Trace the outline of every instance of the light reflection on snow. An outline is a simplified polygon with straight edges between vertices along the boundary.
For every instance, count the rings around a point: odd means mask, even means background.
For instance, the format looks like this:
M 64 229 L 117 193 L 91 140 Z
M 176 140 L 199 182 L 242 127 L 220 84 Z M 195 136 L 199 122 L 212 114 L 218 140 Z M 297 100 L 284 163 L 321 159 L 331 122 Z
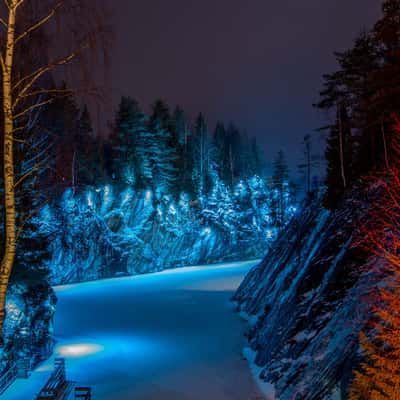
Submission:
M 56 353 L 63 357 L 68 358 L 77 358 L 94 354 L 100 352 L 104 350 L 103 346 L 97 344 L 83 343 L 79 343 L 75 344 L 64 345 L 56 348 Z
M 53 371 L 54 367 L 53 363 L 49 361 L 46 361 L 46 362 L 42 364 L 34 370 L 36 371 L 34 372 L 49 372 Z
M 93 195 L 91 191 L 88 191 L 87 196 L 87 204 L 89 208 L 93 208 L 94 204 L 93 197 Z
M 165 338 L 159 337 L 146 337 L 142 335 L 126 335 L 122 336 L 118 335 L 111 335 L 107 336 L 101 336 L 97 338 L 77 338 L 71 341 L 66 342 L 62 341 L 57 345 L 54 351 L 54 356 L 68 359 L 71 363 L 68 364 L 71 373 L 77 373 L 74 370 L 74 365 L 78 366 L 79 371 L 81 362 L 87 365 L 108 359 L 112 363 L 116 358 L 120 358 L 122 354 L 129 355 L 130 359 L 140 361 L 145 353 L 147 359 L 156 358 L 171 351 L 177 351 L 171 343 L 165 341 Z
M 53 287 L 53 288 L 55 292 L 59 292 L 68 291 L 68 290 L 73 288 L 76 286 L 73 284 L 64 284 L 66 285 L 61 285 Z

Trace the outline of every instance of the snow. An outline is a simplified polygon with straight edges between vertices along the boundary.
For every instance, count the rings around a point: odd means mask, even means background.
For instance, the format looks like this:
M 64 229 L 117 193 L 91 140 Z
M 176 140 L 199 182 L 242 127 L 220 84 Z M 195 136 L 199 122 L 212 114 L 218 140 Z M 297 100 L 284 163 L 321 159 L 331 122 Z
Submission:
M 46 264 L 51 272 L 50 282 L 54 285 L 114 277 L 121 273 L 132 275 L 158 271 L 169 268 L 214 262 L 225 262 L 229 260 L 258 258 L 264 256 L 266 250 L 276 238 L 279 231 L 277 227 L 274 208 L 276 202 L 269 187 L 258 176 L 238 183 L 234 192 L 219 179 L 215 180 L 209 194 L 203 197 L 199 203 L 191 201 L 189 195 L 182 193 L 177 201 L 171 196 L 147 189 L 135 191 L 132 187 L 107 184 L 101 187 L 86 187 L 79 190 L 66 189 L 61 199 L 43 208 L 35 221 L 39 233 L 51 237 L 50 258 Z M 291 202 L 287 202 L 287 224 L 291 218 Z
M 259 261 L 253 261 L 164 271 L 159 273 L 55 287 L 59 301 L 57 307 L 55 326 L 56 347 L 54 355 L 66 357 L 68 379 L 92 386 L 94 400 L 117 400 L 128 399 L 143 400 L 172 399 L 199 400 L 210 399 L 227 400 L 260 399 L 260 392 L 241 353 L 244 343 L 244 323 L 234 311 L 230 298 L 245 275 Z M 50 360 L 37 369 L 29 380 L 18 380 L 4 396 L 5 400 L 31 400 L 48 377 L 52 364 Z
M 260 373 L 262 372 L 263 368 L 256 365 L 255 361 L 257 353 L 249 347 L 245 347 L 243 350 L 243 356 L 247 359 L 253 376 L 257 383 L 259 388 L 264 395 L 267 400 L 276 400 L 276 396 L 275 389 L 273 385 L 260 379 Z

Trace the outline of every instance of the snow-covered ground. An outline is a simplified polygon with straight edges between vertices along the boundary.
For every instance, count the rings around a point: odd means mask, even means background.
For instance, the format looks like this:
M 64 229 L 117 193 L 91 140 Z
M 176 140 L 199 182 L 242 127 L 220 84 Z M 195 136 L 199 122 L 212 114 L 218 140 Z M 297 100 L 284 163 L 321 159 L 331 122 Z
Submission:
M 94 400 L 164 400 L 168 399 L 181 400 L 249 400 L 261 398 L 246 361 L 242 356 L 244 324 L 235 312 L 229 300 L 246 273 L 256 262 L 242 262 L 164 271 L 160 273 L 56 287 L 59 300 L 56 313 L 55 332 L 57 343 L 55 354 L 66 358 L 68 379 L 92 386 Z M 19 380 L 1 397 L 7 400 L 31 400 L 49 375 L 52 365 L 51 359 L 38 369 L 29 380 Z

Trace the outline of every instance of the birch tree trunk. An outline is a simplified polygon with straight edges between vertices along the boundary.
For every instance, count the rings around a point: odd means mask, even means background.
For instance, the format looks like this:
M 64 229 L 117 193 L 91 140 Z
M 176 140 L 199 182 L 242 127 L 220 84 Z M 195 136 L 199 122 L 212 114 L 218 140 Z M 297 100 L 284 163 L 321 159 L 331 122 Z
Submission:
M 0 345 L 4 342 L 3 331 L 6 308 L 6 299 L 7 289 L 16 254 L 17 239 L 23 228 L 23 222 L 17 227 L 15 190 L 25 179 L 31 176 L 43 167 L 43 162 L 39 161 L 28 171 L 21 176 L 15 176 L 14 143 L 19 139 L 15 136 L 17 132 L 30 130 L 29 124 L 21 123 L 35 110 L 39 109 L 52 102 L 51 94 L 57 93 L 61 94 L 70 93 L 70 90 L 47 89 L 40 86 L 39 82 L 42 77 L 58 67 L 62 67 L 74 60 L 85 50 L 89 48 L 96 49 L 96 36 L 101 35 L 105 28 L 102 17 L 103 13 L 93 13 L 93 5 L 84 4 L 85 0 L 69 2 L 61 0 L 55 2 L 40 0 L 4 0 L 4 5 L 1 9 L 5 16 L 0 16 L 0 23 L 2 30 L 0 45 L 0 61 L 2 84 L 2 96 L 1 103 L 3 114 L 3 157 L 2 161 L 4 184 L 4 199 L 2 199 L 4 207 L 4 251 L 0 266 Z M 35 31 L 42 29 L 55 15 L 60 14 L 66 17 L 66 22 L 82 27 L 79 21 L 85 21 L 88 31 L 77 30 L 81 35 L 72 34 L 73 48 L 66 51 L 66 55 L 47 60 L 45 64 L 19 75 L 19 62 L 14 62 L 16 55 L 16 46 L 20 41 L 31 39 L 30 46 L 37 45 L 32 36 Z M 41 7 L 44 3 L 45 13 L 30 25 L 24 26 L 24 14 L 31 13 L 31 7 L 36 7 L 42 13 Z M 103 7 L 103 1 L 96 1 L 98 11 Z M 17 18 L 17 11 L 19 11 L 18 18 L 18 30 L 16 30 Z M 74 186 L 76 172 L 73 171 Z M 83 8 L 76 7 L 79 3 Z M 47 97 L 41 101 L 41 96 Z
M 12 79 L 15 39 L 15 32 L 16 14 L 19 3 L 17 0 L 10 0 L 9 5 L 6 45 L 2 59 L 3 96 L 2 103 L 4 117 L 3 160 L 4 196 L 5 237 L 4 253 L 0 268 L 0 344 L 3 344 L 3 330 L 5 315 L 6 296 L 8 284 L 16 253 L 16 214 L 14 184 L 15 186 L 13 147 L 14 138 L 13 137 L 14 130 L 13 123 L 14 118 L 13 113 Z

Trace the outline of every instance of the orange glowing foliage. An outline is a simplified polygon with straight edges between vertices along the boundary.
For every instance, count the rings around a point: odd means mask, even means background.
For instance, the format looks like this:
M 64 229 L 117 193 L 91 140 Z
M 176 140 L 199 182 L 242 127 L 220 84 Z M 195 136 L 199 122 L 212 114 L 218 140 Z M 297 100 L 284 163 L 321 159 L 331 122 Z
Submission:
M 363 360 L 358 371 L 354 371 L 354 377 L 350 391 L 350 400 L 379 400 L 383 399 L 400 400 L 400 123 L 397 118 L 393 131 L 393 146 L 396 156 L 391 165 L 379 176 L 372 178 L 372 184 L 379 189 L 379 197 L 372 206 L 366 223 L 361 231 L 363 236 L 362 247 L 372 257 L 376 257 L 375 268 L 375 273 L 379 273 L 382 278 L 382 286 L 378 291 L 380 300 L 373 306 L 372 327 L 368 332 L 361 334 L 360 339 L 363 356 Z

